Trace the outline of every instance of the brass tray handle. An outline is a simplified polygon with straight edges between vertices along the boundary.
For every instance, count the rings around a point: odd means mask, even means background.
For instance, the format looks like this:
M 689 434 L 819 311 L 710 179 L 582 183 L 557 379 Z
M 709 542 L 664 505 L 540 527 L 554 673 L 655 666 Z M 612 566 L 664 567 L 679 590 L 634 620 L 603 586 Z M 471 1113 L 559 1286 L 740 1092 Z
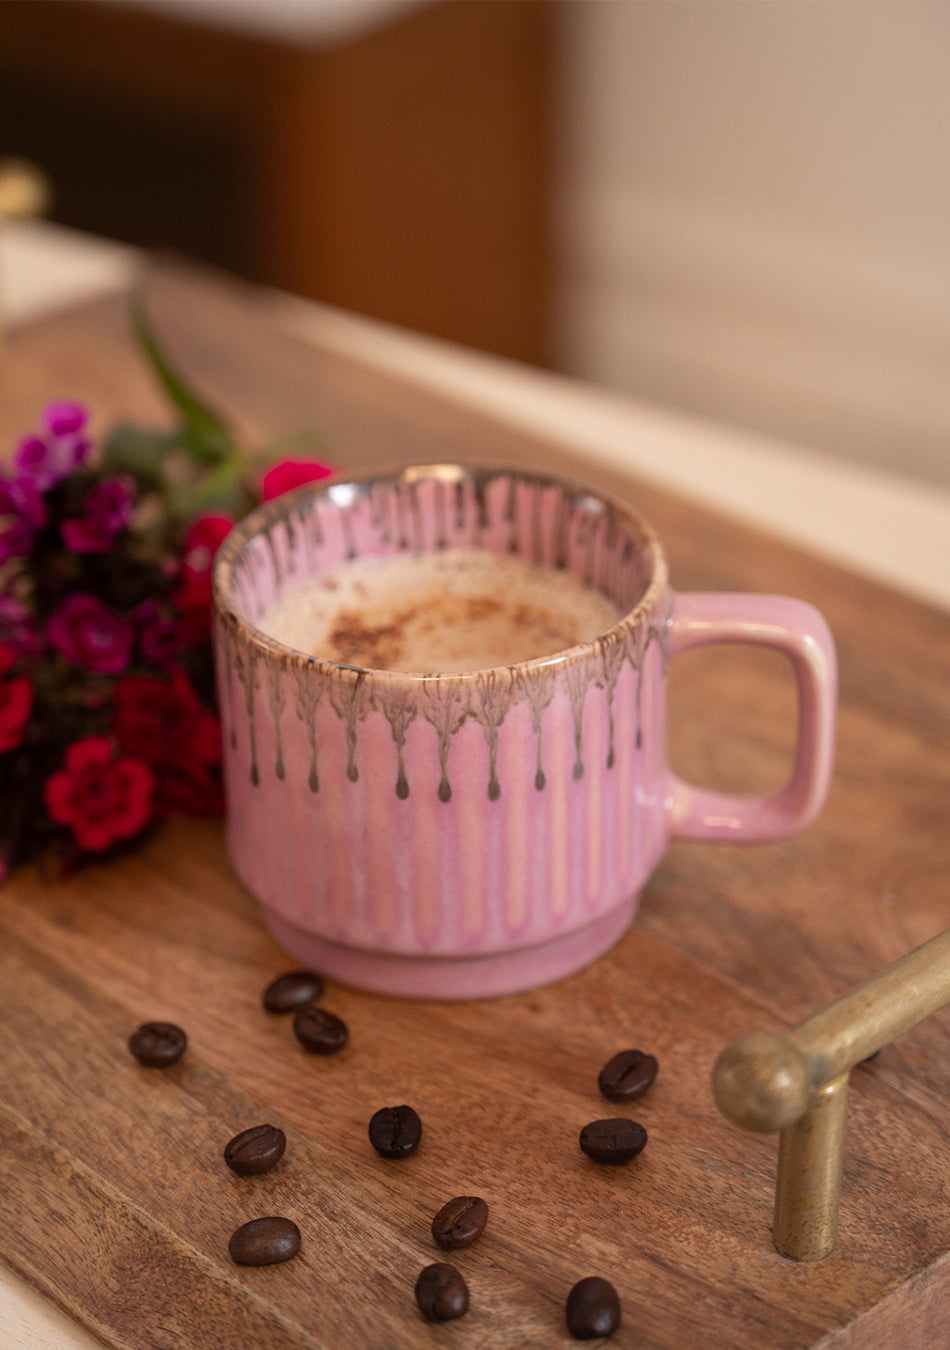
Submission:
M 774 1245 L 781 1254 L 797 1260 L 817 1260 L 831 1253 L 835 1246 L 841 1185 L 849 1073 L 855 1066 L 950 1001 L 950 932 L 948 928 L 782 1035 L 753 1032 L 732 1042 L 719 1056 L 713 1072 L 713 1093 L 721 1113 L 741 1127 L 759 1132 L 780 1131 L 773 1233 Z

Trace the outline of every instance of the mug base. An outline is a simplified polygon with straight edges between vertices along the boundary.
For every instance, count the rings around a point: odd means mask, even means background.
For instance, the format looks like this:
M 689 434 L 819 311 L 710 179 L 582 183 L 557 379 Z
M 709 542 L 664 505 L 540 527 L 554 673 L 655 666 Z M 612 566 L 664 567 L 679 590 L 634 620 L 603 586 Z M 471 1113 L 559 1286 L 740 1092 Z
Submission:
M 320 974 L 356 989 L 392 997 L 454 1001 L 473 1000 L 519 993 L 555 982 L 586 967 L 613 946 L 632 922 L 639 900 L 639 892 L 611 912 L 583 928 L 532 947 L 469 957 L 437 957 L 379 954 L 328 941 L 297 927 L 269 908 L 262 906 L 263 918 L 273 936 L 289 954 Z

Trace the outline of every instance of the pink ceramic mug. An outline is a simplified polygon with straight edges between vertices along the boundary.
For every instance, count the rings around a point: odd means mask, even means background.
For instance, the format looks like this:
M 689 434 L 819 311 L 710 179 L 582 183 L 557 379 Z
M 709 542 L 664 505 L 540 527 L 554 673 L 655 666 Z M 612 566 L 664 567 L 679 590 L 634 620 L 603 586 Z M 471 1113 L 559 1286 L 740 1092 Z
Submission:
M 233 530 L 218 555 L 215 572 L 215 640 L 225 747 L 228 846 L 238 875 L 258 898 L 271 933 L 296 959 L 344 983 L 386 994 L 451 999 L 501 995 L 553 981 L 589 963 L 615 943 L 634 917 L 640 891 L 672 837 L 730 841 L 778 839 L 806 826 L 823 805 L 832 771 L 837 662 L 822 615 L 801 600 L 754 594 L 674 594 L 659 539 L 635 511 L 598 490 L 558 477 L 512 468 L 418 466 L 302 488 L 255 511 Z M 267 637 L 257 625 L 281 593 L 352 558 L 472 547 L 573 573 L 612 598 L 623 617 L 595 639 L 521 664 L 449 674 L 410 674 L 345 665 L 307 655 Z M 666 760 L 667 670 L 671 656 L 714 641 L 777 647 L 793 664 L 799 695 L 798 744 L 790 780 L 774 795 L 738 797 L 697 789 L 673 776 Z

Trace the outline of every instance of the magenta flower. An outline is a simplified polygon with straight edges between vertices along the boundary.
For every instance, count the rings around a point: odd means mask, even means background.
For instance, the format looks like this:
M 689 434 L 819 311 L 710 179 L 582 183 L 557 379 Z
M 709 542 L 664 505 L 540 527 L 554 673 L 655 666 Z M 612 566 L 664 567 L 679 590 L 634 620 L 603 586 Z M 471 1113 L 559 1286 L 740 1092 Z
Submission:
M 42 528 L 46 524 L 47 518 L 46 504 L 40 491 L 32 480 L 21 475 L 15 478 L 0 478 L 0 516 L 14 515 L 20 518 L 33 530 Z
M 14 558 L 25 556 L 31 551 L 33 537 L 33 532 L 26 521 L 21 518 L 15 518 L 0 528 L 0 566 Z
M 21 478 L 0 478 L 0 566 L 13 558 L 25 556 L 32 548 L 34 533 L 46 523 L 46 510 L 43 498 L 30 480 Z
M 116 537 L 128 524 L 132 516 L 133 492 L 130 480 L 123 477 L 101 482 L 86 496 L 84 503 L 85 514 L 82 518 L 63 520 L 61 527 L 62 536 L 68 548 L 75 553 L 109 552 Z
M 95 673 L 110 675 L 120 674 L 127 668 L 131 657 L 134 633 L 132 625 L 91 593 L 78 593 L 69 596 L 63 604 L 49 619 L 46 630 L 49 641 L 71 663 Z
M 149 599 L 136 606 L 130 616 L 135 622 L 141 656 L 146 663 L 161 669 L 170 669 L 175 665 L 181 646 L 176 624 L 162 614 L 155 599 Z
M 15 467 L 22 476 L 29 479 L 42 491 L 53 485 L 57 478 L 64 475 L 55 473 L 50 448 L 44 440 L 34 434 L 20 441 L 14 453 L 13 460 Z
M 61 400 L 49 404 L 43 414 L 43 420 L 53 436 L 59 439 L 64 439 L 77 434 L 83 427 L 87 419 L 86 411 L 82 406 L 71 401 Z
M 85 411 L 80 405 L 68 402 L 58 402 L 48 406 L 43 415 L 47 434 L 43 436 L 31 435 L 20 442 L 14 454 L 14 464 L 20 475 L 30 481 L 41 491 L 45 491 L 85 462 L 91 443 L 81 434 L 87 417 Z
M 8 591 L 0 593 L 0 644 L 4 644 L 18 654 L 34 654 L 40 650 L 41 644 L 34 627 L 31 611 Z

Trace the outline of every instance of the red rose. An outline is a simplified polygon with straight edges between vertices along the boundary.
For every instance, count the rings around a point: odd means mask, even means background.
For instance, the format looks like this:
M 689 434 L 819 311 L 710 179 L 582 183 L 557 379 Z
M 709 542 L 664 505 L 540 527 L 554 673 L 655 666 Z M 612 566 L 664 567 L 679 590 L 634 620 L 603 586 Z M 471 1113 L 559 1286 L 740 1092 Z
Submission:
M 211 573 L 203 575 L 197 574 L 184 574 L 181 582 L 170 598 L 177 615 L 176 640 L 182 648 L 190 648 L 200 645 L 208 639 L 211 629 L 211 600 L 212 592 Z
M 225 515 L 207 515 L 196 519 L 191 526 L 186 537 L 183 562 L 185 572 L 204 574 L 210 573 L 214 557 L 224 539 L 234 525 L 233 519 Z
M 16 656 L 8 647 L 0 645 L 0 754 L 14 749 L 22 742 L 33 705 L 33 687 L 26 677 L 19 676 L 7 679 L 3 678 L 11 668 Z
M 208 768 L 221 762 L 220 724 L 216 716 L 200 702 L 185 672 L 179 667 L 170 681 L 150 676 L 128 676 L 116 682 L 114 732 L 122 750 L 155 766 L 193 764 Z
M 51 776 L 46 782 L 45 797 L 51 817 L 59 823 L 70 826 L 80 847 L 91 852 L 100 852 L 119 839 L 131 838 L 149 821 L 152 808 L 153 776 L 147 765 L 136 759 L 115 756 L 112 744 L 106 737 L 91 736 L 72 743 L 66 751 L 64 768 Z
M 264 501 L 271 500 L 299 486 L 320 480 L 333 475 L 336 471 L 335 467 L 318 461 L 284 460 L 274 465 L 262 475 L 259 484 L 259 492 Z
M 197 817 L 216 817 L 223 814 L 224 806 L 223 791 L 219 775 L 214 770 L 198 765 L 185 766 L 173 765 L 164 767 L 157 773 L 155 805 L 157 815 L 164 816 L 174 812 Z
M 196 520 L 186 536 L 180 583 L 170 598 L 179 618 L 178 637 L 186 648 L 205 641 L 210 633 L 211 621 L 212 568 L 215 555 L 234 522 L 230 517 L 209 515 Z
M 200 702 L 186 674 L 179 668 L 170 682 L 156 677 L 130 676 L 116 682 L 114 732 L 123 751 L 149 763 L 155 776 L 155 810 L 160 816 L 176 809 L 190 815 L 218 815 L 222 809 L 222 793 L 216 770 L 221 760 L 221 736 L 219 718 Z

